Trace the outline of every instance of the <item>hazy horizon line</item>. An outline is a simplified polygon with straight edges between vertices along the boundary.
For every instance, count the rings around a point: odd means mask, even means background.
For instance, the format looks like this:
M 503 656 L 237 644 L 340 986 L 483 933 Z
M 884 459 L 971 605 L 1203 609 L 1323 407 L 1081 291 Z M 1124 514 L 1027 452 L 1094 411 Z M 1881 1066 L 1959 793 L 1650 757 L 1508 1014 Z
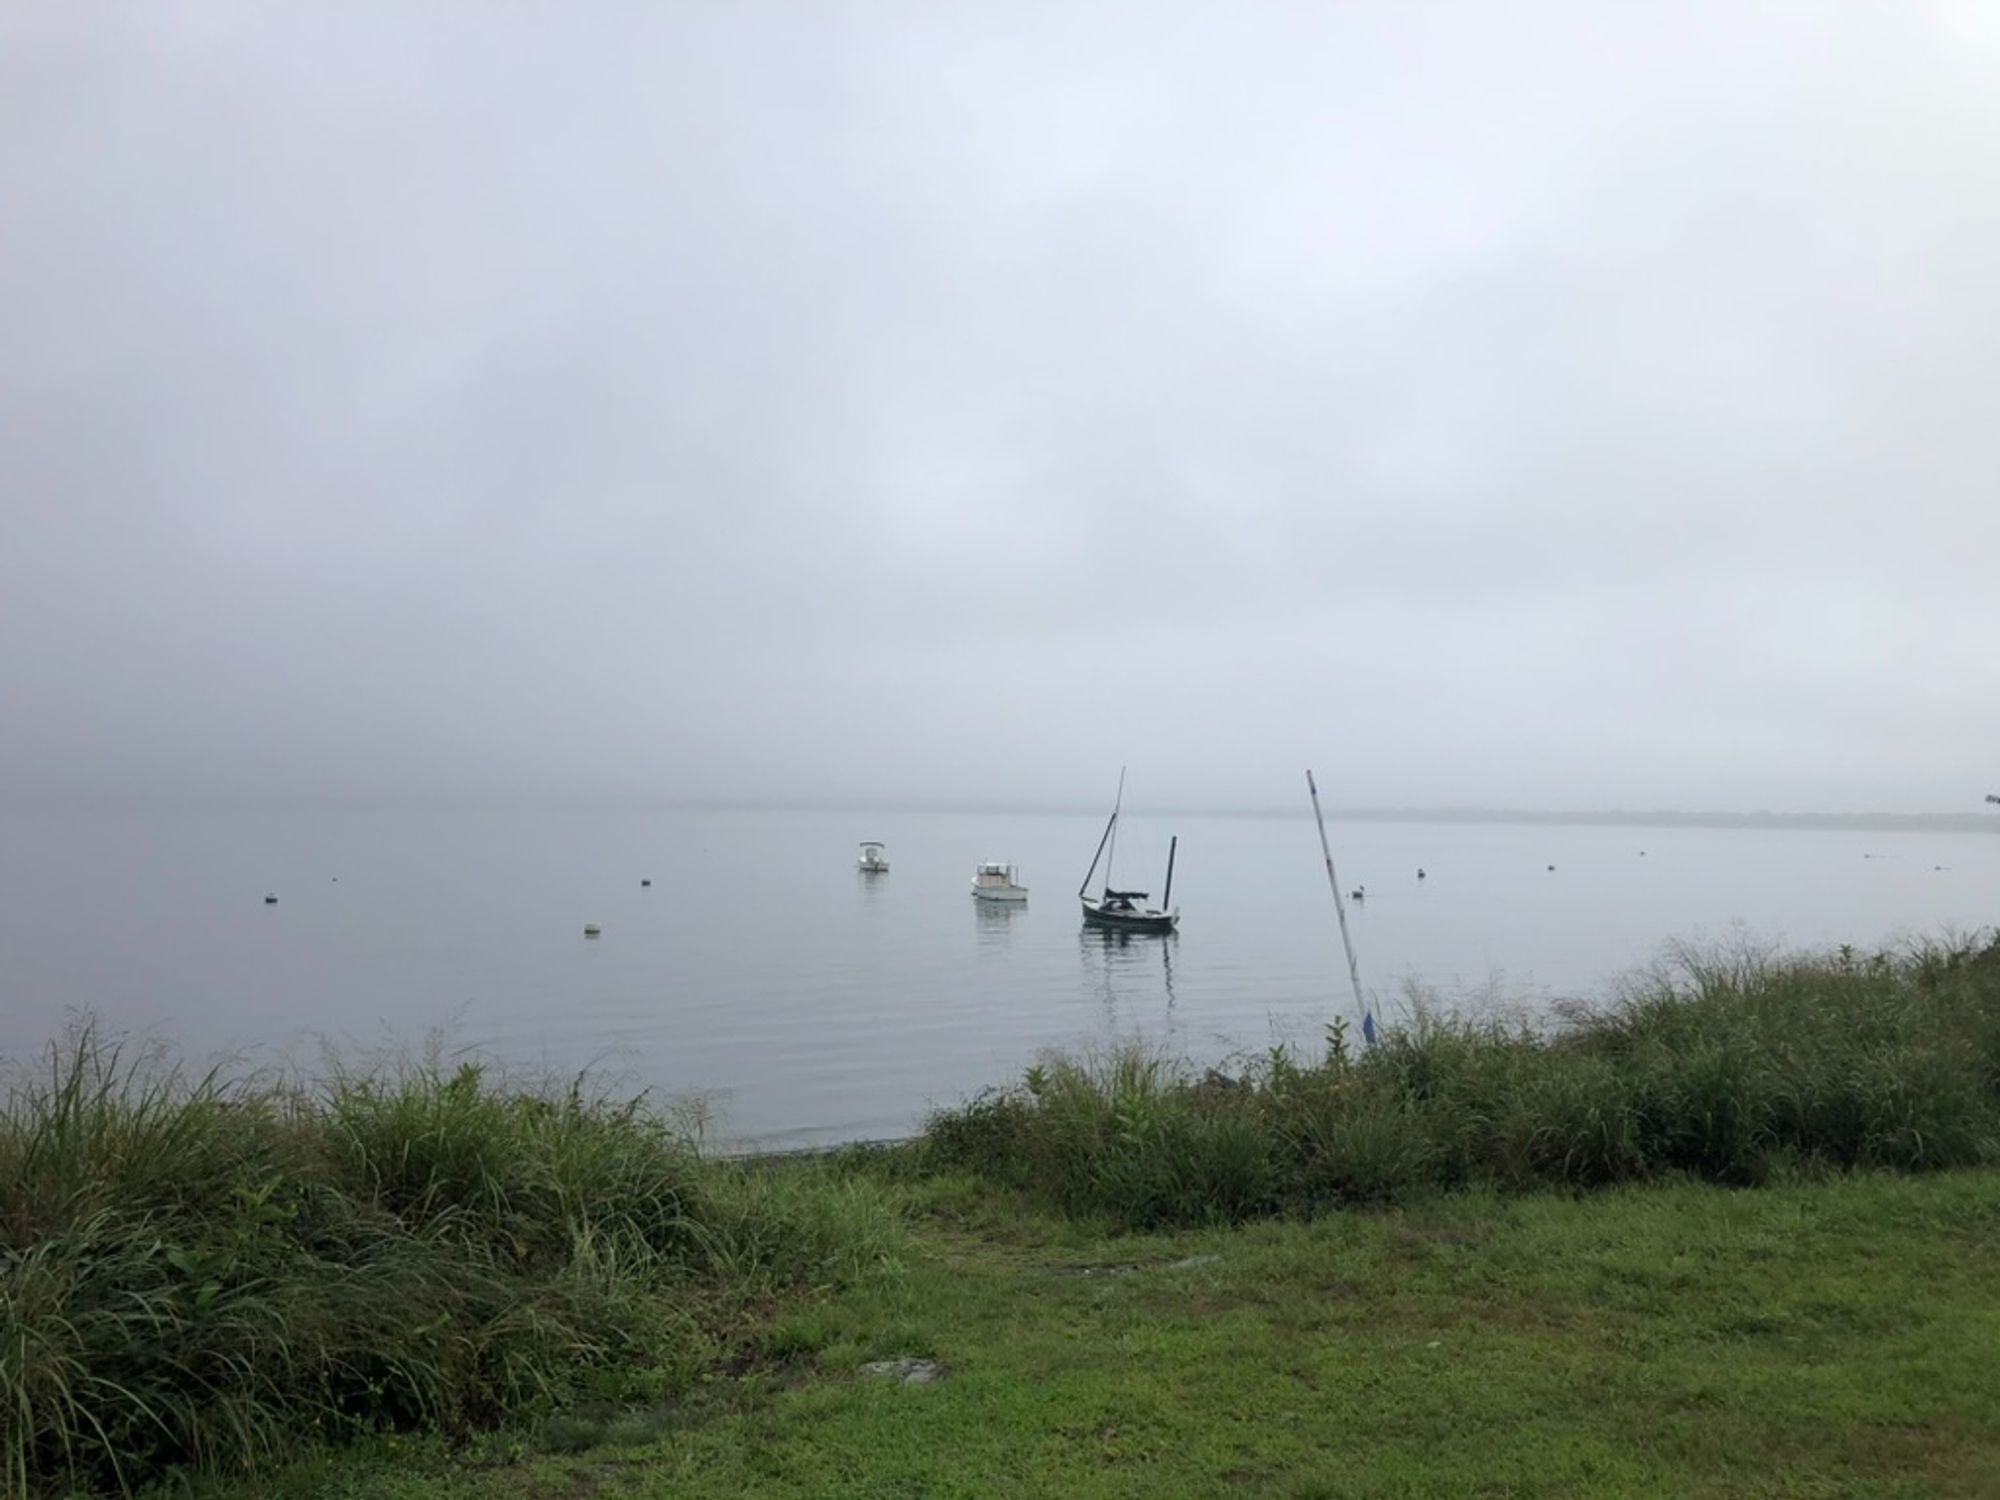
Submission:
M 986 816 L 1104 815 L 1105 807 L 1081 802 L 972 802 L 961 800 L 887 800 L 876 798 L 802 798 L 591 796 L 408 796 L 155 797 L 88 795 L 32 798 L 0 795 L 0 813 L 268 811 L 295 808 L 392 811 L 410 809 L 495 810 L 505 808 L 590 812 L 671 811 L 918 814 Z M 1438 804 L 1419 806 L 1326 806 L 1326 816 L 1333 821 L 1688 827 L 1779 827 L 2000 832 L 2000 811 L 1834 811 L 1822 809 L 1514 808 L 1474 804 Z M 1311 806 L 1302 795 L 1295 806 L 1147 804 L 1142 815 L 1149 821 L 1164 817 L 1305 819 Z

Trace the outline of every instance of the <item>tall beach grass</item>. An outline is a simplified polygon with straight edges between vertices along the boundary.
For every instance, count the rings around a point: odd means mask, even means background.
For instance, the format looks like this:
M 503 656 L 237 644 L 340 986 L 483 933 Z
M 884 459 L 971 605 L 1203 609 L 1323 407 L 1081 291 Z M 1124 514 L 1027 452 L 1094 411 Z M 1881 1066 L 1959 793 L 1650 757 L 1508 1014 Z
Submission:
M 1323 1055 L 1305 1060 L 1281 1049 L 1230 1073 L 1202 1072 L 1140 1046 L 1044 1061 L 1018 1086 L 934 1115 L 922 1146 L 928 1161 L 1018 1186 L 1049 1205 L 1135 1227 L 1226 1221 L 1340 1205 L 1387 1202 L 1461 1185 L 1589 1187 L 1674 1174 L 1745 1185 L 1796 1169 L 1871 1167 L 1916 1171 L 1988 1162 L 2000 1154 L 2000 946 L 1940 939 L 1892 953 L 1783 956 L 1744 947 L 1710 951 L 1682 948 L 1629 983 L 1615 1002 L 1544 1028 L 1418 1013 L 1365 1050 L 1335 1026 Z
M 181 1073 L 83 1030 L 13 1082 L 0 1111 L 0 1494 L 127 1489 L 170 1470 L 244 1473 L 303 1443 L 393 1426 L 461 1433 L 578 1395 L 668 1395 L 714 1356 L 732 1309 L 790 1285 L 835 1283 L 896 1256 L 903 1231 L 893 1207 L 869 1182 L 793 1168 L 782 1178 L 704 1159 L 655 1111 L 585 1090 L 510 1086 L 477 1067 L 410 1064 L 317 1080 Z

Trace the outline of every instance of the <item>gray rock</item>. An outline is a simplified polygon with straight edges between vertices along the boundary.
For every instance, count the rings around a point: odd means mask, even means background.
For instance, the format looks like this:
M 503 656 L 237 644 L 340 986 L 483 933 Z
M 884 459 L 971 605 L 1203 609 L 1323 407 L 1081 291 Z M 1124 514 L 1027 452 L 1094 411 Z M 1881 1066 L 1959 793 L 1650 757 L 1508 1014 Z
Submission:
M 906 1358 L 866 1363 L 860 1367 L 860 1373 L 873 1377 L 893 1380 L 901 1384 L 916 1385 L 935 1383 L 945 1378 L 946 1368 L 936 1360 Z

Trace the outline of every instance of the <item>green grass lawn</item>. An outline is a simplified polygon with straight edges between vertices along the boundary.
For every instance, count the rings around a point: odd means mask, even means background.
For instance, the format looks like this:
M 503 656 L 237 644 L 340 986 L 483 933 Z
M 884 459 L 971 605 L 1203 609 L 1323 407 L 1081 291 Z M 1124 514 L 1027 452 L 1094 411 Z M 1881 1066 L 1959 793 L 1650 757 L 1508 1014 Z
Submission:
M 1024 1208 L 996 1190 L 951 1178 L 913 1188 L 918 1248 L 901 1269 L 773 1312 L 747 1353 L 672 1408 L 591 1414 L 485 1439 L 454 1455 L 423 1441 L 354 1450 L 275 1481 L 288 1500 L 414 1500 L 418 1497 L 878 1497 L 2000 1495 L 2000 1173 L 1966 1171 L 1916 1178 L 1871 1175 L 1740 1191 L 1700 1185 L 1636 1186 L 1584 1197 L 1457 1195 L 1397 1210 L 1160 1235 L 1108 1235 Z M 938 1358 L 951 1373 L 937 1386 L 898 1386 L 856 1374 L 862 1361 L 905 1354 Z

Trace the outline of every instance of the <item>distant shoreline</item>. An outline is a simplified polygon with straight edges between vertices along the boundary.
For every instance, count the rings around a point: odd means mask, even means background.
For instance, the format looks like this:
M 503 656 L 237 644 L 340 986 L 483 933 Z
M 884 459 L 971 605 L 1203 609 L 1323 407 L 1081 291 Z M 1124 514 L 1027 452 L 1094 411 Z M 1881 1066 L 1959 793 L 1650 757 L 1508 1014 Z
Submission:
M 2000 814 L 1898 813 L 1599 811 L 1576 812 L 1479 808 L 1366 808 L 1329 806 L 1325 810 L 1329 822 L 1355 822 L 1608 827 L 1982 833 L 2000 835 Z M 1093 811 L 1081 807 L 983 808 L 963 806 L 826 806 L 801 804 L 786 808 L 737 804 L 710 804 L 712 811 L 800 811 L 897 815 L 924 814 L 950 816 L 1080 816 Z M 1200 808 L 1165 805 L 1146 808 L 1148 821 L 1179 817 L 1310 820 L 1310 808 Z
M 631 813 L 668 811 L 795 814 L 977 816 L 986 817 L 1103 816 L 1103 808 L 1083 805 L 978 806 L 961 803 L 889 804 L 867 800 L 590 798 L 549 800 L 532 798 L 341 800 L 248 799 L 146 802 L 134 799 L 12 799 L 0 794 L 0 816 L 58 816 L 88 813 L 183 815 L 222 812 L 329 811 L 391 813 L 402 811 Z M 1475 807 L 1326 807 L 1327 818 L 1339 822 L 1730 829 L 1967 833 L 2000 835 L 2000 811 L 1953 813 L 1715 811 L 1564 811 Z M 1311 819 L 1302 797 L 1300 806 L 1202 808 L 1166 803 L 1146 806 L 1145 819 L 1177 818 Z
M 1328 809 L 1328 817 L 1344 821 L 1515 824 L 1677 828 L 1809 829 L 1826 831 L 1951 832 L 2000 834 L 2000 815 L 1954 814 L 1715 812 L 1514 812 L 1484 809 Z
M 1478 808 L 1376 808 L 1327 806 L 1329 822 L 1355 822 L 1784 830 L 1982 833 L 2000 835 L 2000 813 L 1885 813 L 1677 811 L 1563 811 Z M 704 811 L 784 811 L 898 815 L 985 816 L 1101 816 L 1101 811 L 1078 807 L 888 806 L 732 803 L 707 805 Z M 1213 808 L 1161 805 L 1146 808 L 1148 821 L 1177 817 L 1311 820 L 1309 807 Z

